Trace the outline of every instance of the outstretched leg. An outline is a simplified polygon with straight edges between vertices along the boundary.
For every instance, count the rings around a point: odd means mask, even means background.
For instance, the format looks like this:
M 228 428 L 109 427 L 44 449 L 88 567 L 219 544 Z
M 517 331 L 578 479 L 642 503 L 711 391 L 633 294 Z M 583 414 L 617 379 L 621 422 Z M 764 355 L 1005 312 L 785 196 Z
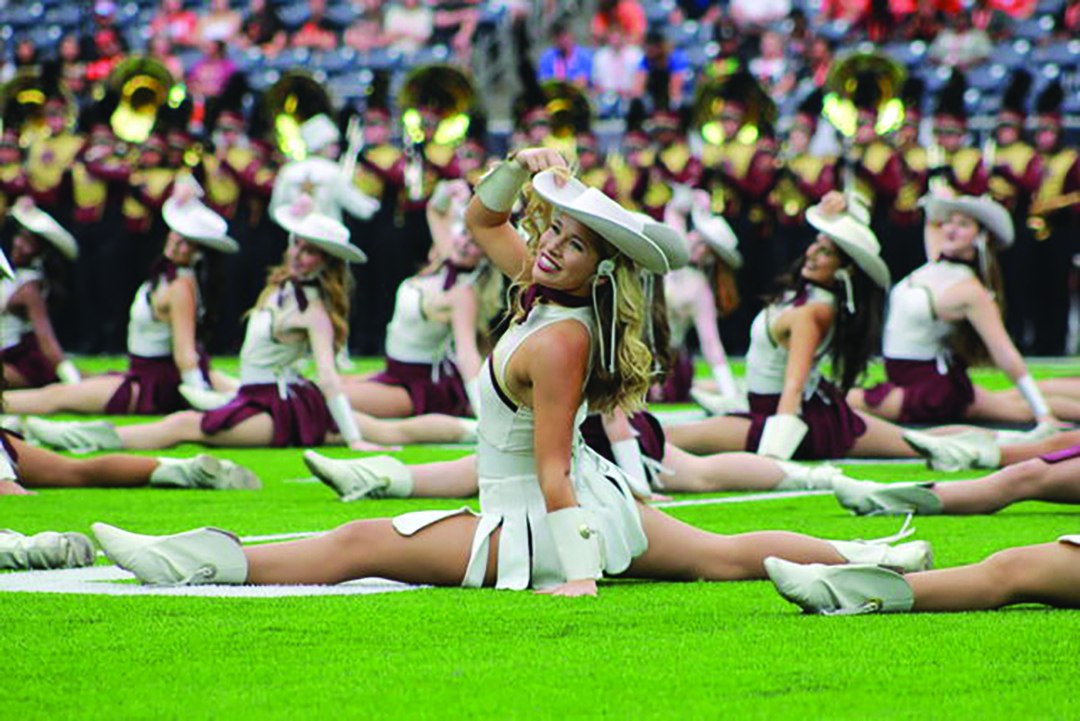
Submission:
M 194 411 L 181 411 L 170 415 L 157 422 L 123 426 L 116 429 L 125 449 L 154 449 L 169 448 L 182 443 L 189 442 L 221 447 L 261 447 L 270 445 L 273 438 L 273 422 L 269 414 L 262 413 L 245 420 L 235 426 L 212 435 L 204 434 L 200 426 L 204 414 Z
M 942 513 L 955 515 L 978 514 L 990 514 L 1022 500 L 1039 500 L 1058 503 L 1080 504 L 1080 458 L 1051 464 L 1035 459 L 1008 467 L 982 478 L 973 480 L 939 483 L 931 489 L 942 501 Z
M 247 584 L 333 584 L 366 577 L 380 577 L 409 583 L 448 586 L 460 585 L 465 575 L 477 521 L 475 517 L 463 515 L 444 520 L 407 537 L 397 533 L 389 519 L 354 521 L 323 535 L 291 542 L 245 547 L 244 552 L 248 562 Z M 498 531 L 491 538 L 485 585 L 494 585 L 497 566 Z
M 472 440 L 476 422 L 442 414 L 428 414 L 412 418 L 392 419 L 380 419 L 360 413 L 355 414 L 361 432 L 366 440 L 383 445 L 404 445 L 428 443 L 457 443 Z
M 747 436 L 752 425 L 749 419 L 732 416 L 719 416 L 691 423 L 664 426 L 664 432 L 670 444 L 693 454 L 706 454 L 746 450 Z
M 902 438 L 903 429 L 898 425 L 866 413 L 857 412 L 867 425 L 867 431 L 857 439 L 849 455 L 853 457 L 888 458 L 914 458 L 919 456 Z
M 1068 608 L 1080 608 L 1080 547 L 1060 542 L 1054 542 L 1005 550 L 995 554 L 980 563 L 962 567 L 910 574 L 905 577 L 914 592 L 915 600 L 913 611 L 952 611 L 993 609 L 1019 603 L 1041 603 Z
M 414 415 L 415 410 L 408 392 L 402 387 L 388 385 L 354 377 L 344 377 L 343 388 L 354 410 L 379 418 L 406 418 Z
M 27 389 L 10 391 L 4 394 L 3 402 L 6 413 L 40 415 L 64 412 L 87 413 L 103 413 L 108 402 L 123 382 L 123 378 L 118 375 L 113 376 L 98 376 L 86 379 L 76 384 L 55 384 L 36 389 Z M 133 405 L 137 394 L 133 394 Z
M 672 472 L 662 472 L 661 479 L 665 491 L 682 492 L 698 492 L 744 490 L 769 490 L 775 488 L 783 478 L 783 473 L 778 463 L 774 460 L 751 453 L 732 453 L 703 456 L 695 456 L 667 443 L 664 450 L 663 466 Z
M 1035 442 L 1003 446 L 1001 450 L 1000 466 L 1002 467 L 1018 463 L 1050 453 L 1080 445 L 1080 431 L 1065 431 Z
M 147 486 L 151 474 L 160 463 L 154 458 L 114 454 L 87 459 L 66 457 L 48 450 L 30 445 L 18 439 L 10 438 L 18 454 L 20 483 L 29 488 L 123 487 Z

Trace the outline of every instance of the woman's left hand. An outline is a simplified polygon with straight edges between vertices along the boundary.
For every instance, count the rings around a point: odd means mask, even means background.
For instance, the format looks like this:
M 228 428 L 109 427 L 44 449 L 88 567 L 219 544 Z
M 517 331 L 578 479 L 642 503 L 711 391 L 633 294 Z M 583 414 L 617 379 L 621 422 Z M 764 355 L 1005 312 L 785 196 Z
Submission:
M 36 495 L 36 493 L 26 489 L 16 482 L 12 480 L 2 480 L 0 483 L 0 495 Z
M 591 579 L 582 579 L 567 582 L 548 589 L 537 591 L 538 594 L 565 597 L 597 596 L 597 588 L 595 580 Z

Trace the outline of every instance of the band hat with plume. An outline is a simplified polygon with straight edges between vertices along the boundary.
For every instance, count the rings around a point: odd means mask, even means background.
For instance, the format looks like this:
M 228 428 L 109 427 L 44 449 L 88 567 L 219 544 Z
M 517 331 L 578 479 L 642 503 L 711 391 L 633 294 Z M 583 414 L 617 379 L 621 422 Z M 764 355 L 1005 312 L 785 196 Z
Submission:
M 299 126 L 299 132 L 308 153 L 316 153 L 331 144 L 340 142 L 341 134 L 334 122 L 326 114 L 319 114 L 309 119 Z
M 75 260 L 79 253 L 77 242 L 73 235 L 48 214 L 36 206 L 30 198 L 25 196 L 17 201 L 10 213 L 21 226 L 52 244 L 69 260 Z
M 807 210 L 806 219 L 811 226 L 828 236 L 846 254 L 877 284 L 887 290 L 891 284 L 891 275 L 887 265 L 880 255 L 880 243 L 863 218 L 862 206 L 853 198 L 849 198 L 848 209 L 844 212 L 829 215 L 818 205 Z
M 948 198 L 937 196 L 929 196 L 925 201 L 926 212 L 932 218 L 944 221 L 953 211 L 975 219 L 1002 247 L 1011 247 L 1015 238 L 1015 231 L 1011 216 L 1004 207 L 987 196 L 962 196 L 955 198 Z
M 165 201 L 162 210 L 163 217 L 169 228 L 190 241 L 223 253 L 231 254 L 239 252 L 239 243 L 227 235 L 228 225 L 226 220 L 199 200 L 202 195 L 202 188 L 189 174 L 179 179 L 170 198 Z
M 534 176 L 532 182 L 533 188 L 542 199 L 595 232 L 644 269 L 657 273 L 667 273 L 671 268 L 662 245 L 675 231 L 661 223 L 651 221 L 647 223 L 595 188 L 588 187 L 578 180 L 558 173 L 552 170 L 545 170 Z
M 365 263 L 368 257 L 356 246 L 350 242 L 350 233 L 347 227 L 335 220 L 316 211 L 314 201 L 309 195 L 301 195 L 293 203 L 280 207 L 273 211 L 273 218 L 281 227 L 291 234 L 319 248 L 328 254 L 351 263 Z

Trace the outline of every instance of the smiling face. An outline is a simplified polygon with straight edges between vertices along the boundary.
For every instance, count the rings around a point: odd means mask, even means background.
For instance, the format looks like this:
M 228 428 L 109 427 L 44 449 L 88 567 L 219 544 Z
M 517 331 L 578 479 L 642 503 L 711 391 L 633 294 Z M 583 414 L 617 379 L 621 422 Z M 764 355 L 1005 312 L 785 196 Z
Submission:
M 464 222 L 455 223 L 451 243 L 450 262 L 461 267 L 475 268 L 485 256 L 483 250 L 473 240 L 467 231 Z
M 11 248 L 10 260 L 12 265 L 16 267 L 22 267 L 28 263 L 40 253 L 42 241 L 30 231 L 20 226 L 14 236 Z
M 828 287 L 833 285 L 836 271 L 841 267 L 842 261 L 841 252 L 832 239 L 824 233 L 819 233 L 813 243 L 808 247 L 800 273 L 803 278 L 814 283 Z
M 295 278 L 309 278 L 318 273 L 325 266 L 326 256 L 322 250 L 302 238 L 296 238 L 290 244 L 286 253 L 286 264 Z
M 943 254 L 956 258 L 969 260 L 975 257 L 975 241 L 981 231 L 981 227 L 975 219 L 962 213 L 953 211 L 942 223 L 942 230 L 943 240 L 941 248 Z
M 199 249 L 197 244 L 189 240 L 175 231 L 171 230 L 167 237 L 164 253 L 166 257 L 178 266 L 187 267 L 193 264 Z
M 599 242 L 594 233 L 575 219 L 556 211 L 550 226 L 540 237 L 531 276 L 535 282 L 551 288 L 582 296 L 588 295 L 591 290 L 591 282 L 601 257 L 598 249 Z

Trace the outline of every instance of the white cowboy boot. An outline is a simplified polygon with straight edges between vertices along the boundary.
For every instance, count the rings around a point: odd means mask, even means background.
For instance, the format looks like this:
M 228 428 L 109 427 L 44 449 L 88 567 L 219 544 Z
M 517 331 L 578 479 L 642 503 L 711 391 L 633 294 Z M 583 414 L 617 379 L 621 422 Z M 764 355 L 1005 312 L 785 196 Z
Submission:
M 238 538 L 229 532 L 214 528 L 203 528 L 168 536 L 149 536 L 130 533 L 103 523 L 94 523 L 91 530 L 108 557 L 117 565 L 135 574 L 143 584 L 152 585 L 243 584 L 247 577 L 247 561 Z
M 159 465 L 151 474 L 149 480 L 151 486 L 174 488 L 228 490 L 254 490 L 262 488 L 257 476 L 249 470 L 231 461 L 221 459 L 205 454 L 201 454 L 191 459 L 158 458 Z
M 849 563 L 881 565 L 907 572 L 928 570 L 933 567 L 932 545 L 925 541 L 915 541 L 892 546 L 882 541 L 839 541 L 829 540 L 828 543 Z
M 408 466 L 388 455 L 346 460 L 332 459 L 309 450 L 304 452 L 303 459 L 307 467 L 317 478 L 337 492 L 343 502 L 353 501 L 365 498 L 403 498 L 411 496 L 413 488 L 413 478 Z
M 799 606 L 807 613 L 831 615 L 855 615 L 859 614 L 910 611 L 914 603 L 914 596 L 911 587 L 900 575 L 890 570 L 873 565 L 847 565 L 833 566 L 818 564 L 800 564 L 769 557 L 764 560 L 765 569 L 780 594 L 789 601 Z
M 777 461 L 784 475 L 774 490 L 831 490 L 836 480 L 846 478 L 842 470 L 829 464 L 809 465 L 786 461 Z
M 933 483 L 903 483 L 887 484 L 841 478 L 834 483 L 834 490 L 837 501 L 843 506 L 857 515 L 936 515 L 942 513 L 942 501 L 932 490 Z
M 73 568 L 89 566 L 94 563 L 94 547 L 89 538 L 83 534 L 74 532 L 63 533 L 48 531 L 29 536 L 10 530 L 0 530 L 0 569 L 24 570 Z
M 997 469 L 1000 464 L 1001 452 L 990 434 L 978 431 L 972 431 L 951 435 L 934 435 L 917 431 L 905 431 L 902 436 L 908 445 L 927 461 L 929 466 L 934 470 L 950 472 L 971 469 Z
M 35 444 L 48 446 L 77 453 L 85 453 L 102 450 L 119 450 L 123 444 L 114 426 L 106 421 L 72 422 L 50 421 L 29 416 L 25 421 L 26 436 L 28 441 Z

